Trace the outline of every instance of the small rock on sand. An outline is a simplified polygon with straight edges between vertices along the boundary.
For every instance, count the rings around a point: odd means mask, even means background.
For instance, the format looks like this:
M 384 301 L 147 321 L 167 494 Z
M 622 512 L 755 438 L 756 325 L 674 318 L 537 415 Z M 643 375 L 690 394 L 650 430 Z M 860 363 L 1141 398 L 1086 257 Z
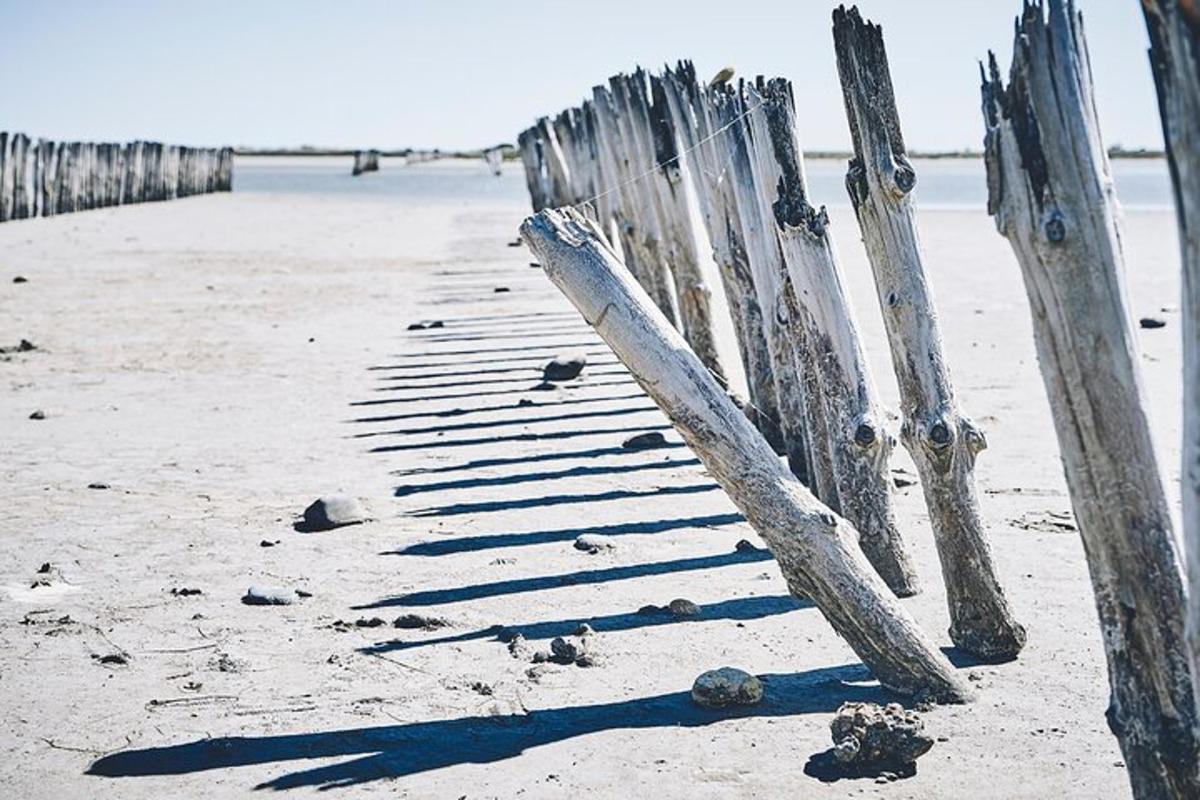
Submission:
M 45 420 L 45 413 L 41 410 L 34 410 L 29 416 L 29 420 Z
M 668 611 L 673 615 L 679 617 L 683 617 L 698 616 L 701 612 L 700 607 L 693 602 L 684 598 L 677 598 L 670 601 L 667 607 Z
M 509 287 L 504 286 L 500 286 L 494 288 L 494 293 L 507 293 L 511 291 Z
M 893 703 L 883 707 L 873 703 L 848 702 L 842 705 L 830 725 L 834 746 L 834 756 L 839 763 L 853 771 L 875 771 L 886 768 L 901 774 L 913 774 L 915 761 L 933 746 L 933 739 L 925 733 L 923 723 L 918 714 Z
M 763 699 L 763 685 L 757 677 L 738 669 L 727 666 L 701 674 L 695 681 L 691 691 L 692 698 L 698 705 L 708 708 L 719 709 L 737 706 L 748 706 L 756 704 Z
M 12 283 L 16 284 L 20 284 L 27 283 L 28 279 L 23 276 L 18 275 L 13 278 Z
M 622 448 L 629 450 L 643 450 L 664 447 L 667 443 L 663 433 L 655 431 L 633 435 L 622 442 Z
M 510 655 L 514 658 L 524 660 L 530 658 L 531 654 L 531 649 L 523 635 L 517 633 L 511 637 L 507 645 Z
M 544 365 L 543 372 L 543 381 L 548 382 L 563 382 L 573 380 L 581 374 L 587 363 L 586 355 L 581 353 L 559 355 Z
M 305 509 L 302 522 L 297 525 L 297 530 L 312 531 L 322 531 L 365 522 L 366 514 L 358 499 L 345 494 L 331 494 L 319 498 Z
M 550 642 L 551 651 L 550 660 L 562 664 L 573 664 L 580 667 L 589 667 L 596 666 L 599 662 L 599 657 L 595 648 L 596 639 L 594 630 L 588 625 L 584 624 L 580 626 L 576 636 L 570 637 L 557 637 Z
M 1139 320 L 1139 324 L 1142 329 L 1158 329 L 1166 326 L 1166 321 L 1160 318 L 1152 317 L 1144 317 Z
M 449 622 L 444 618 L 413 613 L 409 613 L 399 616 L 393 623 L 394 627 L 404 629 L 410 629 L 433 630 L 449 626 Z
M 103 482 L 93 482 L 88 484 L 87 488 L 95 490 L 106 490 L 111 488 L 110 484 Z
M 248 605 L 289 605 L 294 603 L 297 596 L 295 591 L 286 588 L 257 585 L 252 585 L 243 597 L 242 602 Z
M 574 545 L 575 549 L 594 554 L 604 550 L 610 550 L 616 548 L 616 543 L 611 537 L 600 534 L 582 534 L 576 538 Z

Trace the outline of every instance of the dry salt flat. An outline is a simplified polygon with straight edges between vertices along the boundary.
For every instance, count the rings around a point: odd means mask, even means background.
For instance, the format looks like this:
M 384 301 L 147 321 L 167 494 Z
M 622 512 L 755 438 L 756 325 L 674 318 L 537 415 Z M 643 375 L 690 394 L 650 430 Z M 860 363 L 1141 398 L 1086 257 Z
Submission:
M 0 347 L 28 339 L 36 349 L 0 354 L 0 468 L 5 512 L 0 522 L 0 780 L 5 797 L 241 797 L 260 791 L 429 798 L 654 797 L 1119 798 L 1129 795 L 1119 751 L 1105 724 L 1106 678 L 1092 598 L 1035 358 L 1024 292 L 1008 246 L 982 211 L 928 211 L 920 217 L 951 367 L 963 403 L 989 435 L 977 472 L 1000 574 L 1030 640 L 1018 662 L 984 666 L 950 653 L 978 690 L 978 701 L 924 714 L 934 745 L 911 778 L 824 781 L 805 765 L 831 746 L 828 723 L 843 701 L 888 699 L 812 606 L 793 600 L 761 543 L 629 375 L 512 240 L 527 207 L 518 194 L 413 197 L 283 192 L 213 196 L 0 225 Z M 1132 313 L 1163 318 L 1166 328 L 1139 331 L 1147 393 L 1171 492 L 1178 493 L 1178 261 L 1173 216 L 1169 210 L 1125 214 Z M 897 457 L 897 513 L 919 567 L 925 592 L 903 602 L 943 646 L 950 646 L 935 549 L 911 464 Z M 897 399 L 868 268 L 848 209 L 831 215 L 877 380 L 892 407 Z M 698 709 L 688 692 L 701 671 L 734 665 L 762 678 L 761 704 L 731 713 Z M 315 497 L 340 491 L 361 500 L 369 520 L 328 531 L 296 530 L 299 515 Z M 535 654 L 587 624 L 593 629 L 594 664 L 534 663 Z M 588 361 L 580 378 L 538 390 L 545 361 L 581 351 Z M 428 167 L 431 180 L 491 180 L 479 164 Z M 289 592 L 290 605 L 243 604 L 251 584 Z M 666 446 L 628 451 L 623 440 L 658 430 Z M 699 606 L 696 614 L 645 611 L 677 598 Z

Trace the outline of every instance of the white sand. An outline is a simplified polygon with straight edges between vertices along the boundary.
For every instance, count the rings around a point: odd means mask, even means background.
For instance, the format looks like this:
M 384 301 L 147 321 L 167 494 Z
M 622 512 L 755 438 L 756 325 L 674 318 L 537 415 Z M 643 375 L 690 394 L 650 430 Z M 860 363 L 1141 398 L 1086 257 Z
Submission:
M 984 214 L 940 212 L 922 216 L 951 364 L 962 401 L 989 433 L 978 471 L 999 568 L 1030 641 L 1019 662 L 970 668 L 980 699 L 925 715 L 937 742 L 913 778 L 879 786 L 869 779 L 824 784 L 802 772 L 808 757 L 828 748 L 831 713 L 846 699 L 879 699 L 878 689 L 816 611 L 790 602 L 774 563 L 734 554 L 738 539 L 757 540 L 683 447 L 640 453 L 611 452 L 626 435 L 664 422 L 519 248 L 506 247 L 525 209 L 233 194 L 0 225 L 0 346 L 31 338 L 40 349 L 0 362 L 0 465 L 5 512 L 0 529 L 0 784 L 4 797 L 241 797 L 260 784 L 306 796 L 333 785 L 412 798 L 611 797 L 1126 797 L 1129 791 L 1116 742 L 1104 724 L 1107 678 L 1078 534 L 1015 525 L 1069 510 L 1016 264 Z M 1135 315 L 1176 305 L 1178 259 L 1170 214 L 1129 214 L 1126 240 Z M 1140 332 L 1148 394 L 1171 491 L 1177 495 L 1179 316 L 1169 312 L 1167 329 Z M 536 681 L 488 627 L 522 629 L 537 648 L 590 619 L 606 658 L 594 669 L 550 665 Z M 899 517 L 915 551 L 926 591 L 905 603 L 940 643 L 948 646 L 943 595 L 919 487 L 898 492 Z M 892 405 L 896 395 L 870 279 L 852 218 L 840 211 L 833 219 L 881 388 Z M 697 711 L 686 696 L 696 674 L 726 664 L 767 676 L 765 704 L 739 717 Z M 326 533 L 295 533 L 290 522 L 313 497 L 337 489 L 363 497 L 375 521 Z M 583 387 L 567 392 L 529 392 L 542 359 L 579 344 L 596 353 Z M 336 631 L 331 622 L 411 612 L 444 615 L 454 627 L 430 633 L 386 627 Z M 252 582 L 303 588 L 314 596 L 289 607 L 248 607 L 238 600 Z M 699 620 L 678 622 L 633 613 L 682 595 L 706 608 Z M 591 556 L 571 548 L 578 531 L 614 532 L 618 548 Z M 443 329 L 407 334 L 407 323 L 443 318 Z M 128 653 L 126 666 L 98 663 L 96 656 Z M 202 589 L 198 597 L 173 597 L 179 587 Z

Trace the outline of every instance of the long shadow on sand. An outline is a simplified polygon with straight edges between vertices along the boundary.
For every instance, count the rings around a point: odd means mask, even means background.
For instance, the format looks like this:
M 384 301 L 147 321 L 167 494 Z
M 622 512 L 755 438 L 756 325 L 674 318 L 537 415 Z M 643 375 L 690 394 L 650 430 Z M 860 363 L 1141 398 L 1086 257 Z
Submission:
M 462 380 L 446 382 L 428 383 L 421 383 L 415 382 L 427 376 L 388 375 L 379 379 L 389 382 L 388 390 L 401 390 L 405 389 L 420 390 L 435 388 L 457 388 L 461 387 L 507 383 L 524 383 L 537 382 L 537 376 L 526 375 L 498 378 L 486 378 L 479 380 Z M 596 370 L 588 372 L 592 376 L 603 376 L 626 375 L 630 374 L 623 366 L 618 369 Z M 403 385 L 390 384 L 394 382 L 406 381 Z M 476 373 L 472 372 L 467 374 L 472 375 Z
M 655 497 L 696 494 L 720 489 L 716 483 L 675 486 L 668 486 L 643 490 L 631 489 L 616 489 L 590 493 L 547 495 L 535 497 L 489 501 L 467 502 L 416 510 L 410 513 L 416 517 L 436 517 L 518 510 L 562 505 Z
M 544 433 L 525 433 L 490 437 L 380 446 L 369 449 L 374 453 L 413 450 L 427 450 L 450 447 L 470 446 L 523 441 L 549 441 L 591 436 L 673 430 L 672 425 L 646 425 L 601 429 L 589 428 L 581 430 L 555 431 Z
M 455 408 L 437 411 L 426 411 L 407 414 L 395 414 L 355 418 L 346 421 L 353 423 L 377 423 L 425 418 L 442 418 L 493 412 L 499 412 L 516 408 L 511 402 L 501 406 L 481 406 L 467 409 Z M 560 406 L 610 402 L 617 402 L 625 400 L 644 399 L 645 395 L 640 392 L 636 393 L 587 397 L 557 399 L 552 402 L 534 404 L 533 408 L 552 408 Z M 356 402 L 352 405 L 385 404 L 391 400 Z
M 789 595 L 740 598 L 704 605 L 698 615 L 685 617 L 674 616 L 668 612 L 652 613 L 629 613 L 538 622 L 519 625 L 493 626 L 486 629 L 439 637 L 404 641 L 394 640 L 381 642 L 359 649 L 362 653 L 374 654 L 414 649 L 427 646 L 487 639 L 509 642 L 514 634 L 520 634 L 528 640 L 539 640 L 574 634 L 581 623 L 587 623 L 598 632 L 615 632 L 666 625 L 683 624 L 721 620 L 743 621 L 759 619 L 814 607 L 810 602 L 797 600 Z
M 391 475 L 402 476 L 445 473 L 491 467 L 519 465 L 561 460 L 588 459 L 614 455 L 628 455 L 629 451 L 621 447 L 594 448 L 585 450 L 560 451 L 511 457 L 476 459 L 465 463 L 432 467 L 417 467 L 392 471 Z M 668 441 L 666 445 L 656 448 L 656 452 L 668 449 L 677 449 L 685 447 L 684 443 Z
M 574 412 L 545 416 L 521 416 L 514 419 L 492 420 L 439 425 L 384 431 L 374 431 L 354 434 L 353 438 L 368 438 L 376 436 L 398 436 L 485 429 L 497 427 L 508 427 L 541 423 L 621 416 L 658 411 L 658 407 L 654 405 L 640 405 L 635 407 Z M 514 411 L 516 407 L 509 407 L 501 411 Z
M 89 775 L 115 777 L 179 775 L 204 771 L 319 758 L 359 756 L 348 761 L 286 773 L 255 787 L 278 790 L 305 787 L 336 788 L 417 774 L 459 764 L 488 764 L 517 756 L 529 749 L 602 731 L 662 728 L 664 737 L 673 729 L 702 727 L 733 718 L 760 717 L 771 718 L 833 712 L 845 701 L 886 702 L 890 696 L 872 683 L 866 668 L 854 663 L 797 673 L 759 675 L 765 686 L 765 698 L 757 707 L 713 712 L 694 705 L 687 690 L 600 704 L 545 709 L 505 716 L 486 715 L 395 725 L 259 737 L 216 737 L 170 746 L 123 751 L 102 757 L 88 768 Z
M 569 528 L 555 530 L 481 535 L 450 538 L 414 544 L 397 551 L 387 551 L 383 555 L 439 556 L 498 548 L 524 546 L 571 541 L 585 534 L 599 534 L 607 536 L 649 534 L 672 530 L 696 528 L 711 528 L 744 523 L 746 518 L 736 513 L 730 513 L 685 518 L 650 520 L 627 523 Z
M 699 459 L 668 460 L 629 464 L 573 467 L 565 470 L 524 473 L 443 481 L 423 484 L 416 484 L 397 487 L 393 496 L 402 497 L 425 492 L 515 485 L 524 483 L 631 473 L 649 470 L 669 469 L 700 465 Z
M 600 583 L 687 571 L 709 569 L 741 564 L 772 561 L 770 551 L 755 548 L 711 555 L 579 571 L 572 573 L 506 580 L 444 589 L 420 591 L 376 601 L 368 604 L 352 606 L 353 610 L 366 610 L 380 608 L 406 606 L 433 606 L 529 592 L 534 592 L 575 585 Z

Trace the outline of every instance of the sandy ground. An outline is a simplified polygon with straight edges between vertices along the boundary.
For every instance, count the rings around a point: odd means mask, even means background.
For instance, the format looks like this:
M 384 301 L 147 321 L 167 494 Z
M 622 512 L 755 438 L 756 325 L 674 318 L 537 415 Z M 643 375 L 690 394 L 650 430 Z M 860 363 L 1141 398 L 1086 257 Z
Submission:
M 410 798 L 673 797 L 1118 798 L 1129 795 L 1118 747 L 1105 727 L 1106 677 L 1091 596 L 1035 360 L 1024 293 L 1008 247 L 982 213 L 942 212 L 922 216 L 951 364 L 962 401 L 989 433 L 978 474 L 1000 571 L 1030 641 L 1019 661 L 992 667 L 958 659 L 980 693 L 978 702 L 925 715 L 937 743 L 910 780 L 821 782 L 803 771 L 809 758 L 829 747 L 828 721 L 844 700 L 885 698 L 815 609 L 790 600 L 773 561 L 734 549 L 740 539 L 758 540 L 671 430 L 668 449 L 624 453 L 620 441 L 666 421 L 530 262 L 526 250 L 508 246 L 525 208 L 233 194 L 0 225 L 0 346 L 29 338 L 38 348 L 0 360 L 0 476 L 4 499 L 0 538 L 0 795 L 16 798 L 234 797 L 269 788 L 304 797 L 324 787 Z M 1179 343 L 1176 303 L 1177 242 L 1169 213 L 1129 213 L 1126 238 L 1134 313 L 1164 316 L 1167 328 L 1140 332 L 1148 396 L 1171 492 L 1177 494 Z M 919 486 L 898 491 L 899 518 L 916 554 L 926 591 L 905 603 L 939 643 L 949 646 L 943 594 Z M 865 260 L 849 213 L 832 217 L 883 395 L 893 406 L 896 394 Z M 535 666 L 510 655 L 494 625 L 520 631 L 538 648 L 587 620 L 597 631 L 604 661 L 596 667 Z M 728 664 L 765 677 L 767 700 L 740 715 L 701 711 L 687 697 L 698 673 Z M 338 489 L 363 498 L 374 520 L 323 534 L 293 531 L 294 518 L 315 496 Z M 581 347 L 592 357 L 584 381 L 558 392 L 530 391 L 549 356 Z M 239 600 L 252 582 L 302 589 L 313 595 L 291 606 L 250 607 Z M 698 618 L 645 617 L 635 611 L 682 596 L 702 605 Z M 443 616 L 451 626 L 431 632 L 391 628 L 394 617 L 409 612 Z M 582 532 L 612 533 L 616 549 L 592 556 L 571 546 Z M 444 329 L 405 331 L 418 319 L 444 319 Z M 386 626 L 354 627 L 377 616 Z

